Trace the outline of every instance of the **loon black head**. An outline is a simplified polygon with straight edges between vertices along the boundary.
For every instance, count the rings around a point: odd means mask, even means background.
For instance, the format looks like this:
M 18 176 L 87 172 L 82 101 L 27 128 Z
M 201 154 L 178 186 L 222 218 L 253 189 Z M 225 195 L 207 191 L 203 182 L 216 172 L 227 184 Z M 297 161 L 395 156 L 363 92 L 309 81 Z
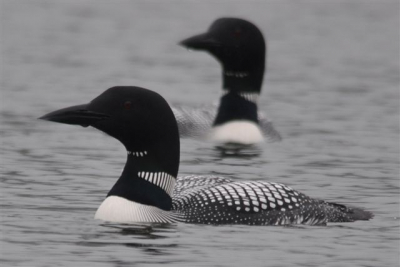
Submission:
M 242 19 L 234 18 L 220 18 L 215 21 L 206 33 L 200 34 L 181 41 L 180 44 L 191 49 L 208 51 L 222 64 L 223 70 L 223 89 L 229 91 L 239 93 L 260 93 L 264 73 L 266 48 L 265 42 L 262 34 L 258 28 L 250 22 Z
M 175 118 L 168 104 L 159 94 L 143 88 L 128 86 L 117 86 L 109 89 L 87 104 L 70 107 L 55 111 L 43 116 L 40 119 L 69 124 L 91 126 L 100 130 L 119 140 L 126 148 L 128 152 L 128 159 L 121 177 L 108 194 L 119 196 L 143 204 L 154 206 L 166 210 L 171 209 L 171 195 L 179 167 L 179 135 Z

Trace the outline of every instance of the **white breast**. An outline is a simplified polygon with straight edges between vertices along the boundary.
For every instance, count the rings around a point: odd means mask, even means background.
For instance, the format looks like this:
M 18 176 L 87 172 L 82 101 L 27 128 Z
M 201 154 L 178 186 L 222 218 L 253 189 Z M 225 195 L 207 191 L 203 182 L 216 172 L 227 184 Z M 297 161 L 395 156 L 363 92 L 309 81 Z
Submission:
M 210 139 L 217 142 L 228 142 L 244 144 L 253 144 L 263 142 L 264 139 L 261 131 L 259 127 L 256 123 L 242 120 L 243 121 L 235 121 L 229 122 L 213 127 L 213 128 L 210 134 Z
M 95 215 L 95 219 L 98 219 L 111 222 L 129 223 L 134 222 L 153 222 L 164 223 L 171 222 L 175 221 L 172 212 L 162 210 L 156 207 L 146 205 L 134 202 L 118 196 L 108 196 L 103 202 L 98 209 Z

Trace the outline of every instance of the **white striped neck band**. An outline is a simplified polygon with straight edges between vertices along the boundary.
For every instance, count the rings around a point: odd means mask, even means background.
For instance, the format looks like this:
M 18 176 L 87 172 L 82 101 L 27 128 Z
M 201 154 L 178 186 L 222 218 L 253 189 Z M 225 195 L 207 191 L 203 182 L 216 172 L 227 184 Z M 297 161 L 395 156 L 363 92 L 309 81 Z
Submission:
M 174 188 L 176 179 L 175 177 L 164 172 L 148 172 L 140 171 L 142 172 L 138 172 L 138 176 L 143 179 L 159 187 L 164 190 L 167 194 L 171 196 Z
M 257 103 L 259 97 L 259 93 L 257 92 L 237 92 L 236 94 L 248 101 L 255 103 Z M 223 92 L 222 96 L 223 96 L 230 92 L 230 90 L 223 90 Z
M 243 78 L 249 76 L 249 73 L 247 72 L 240 72 L 230 71 L 226 71 L 225 70 L 224 75 L 230 77 Z
M 130 155 L 138 157 L 143 157 L 147 155 L 149 153 L 146 151 L 137 151 L 139 152 L 133 151 L 127 151 L 127 154 Z

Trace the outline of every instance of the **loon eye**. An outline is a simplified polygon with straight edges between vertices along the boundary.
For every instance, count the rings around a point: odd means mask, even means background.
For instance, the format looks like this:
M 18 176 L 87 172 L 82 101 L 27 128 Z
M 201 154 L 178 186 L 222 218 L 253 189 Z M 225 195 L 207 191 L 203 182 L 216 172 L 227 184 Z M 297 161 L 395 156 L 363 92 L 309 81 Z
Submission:
M 239 37 L 241 36 L 242 32 L 243 31 L 239 28 L 236 28 L 233 33 L 234 37 L 238 38 Z
M 126 101 L 124 104 L 124 109 L 126 110 L 130 110 L 132 105 L 131 102 L 132 101 Z

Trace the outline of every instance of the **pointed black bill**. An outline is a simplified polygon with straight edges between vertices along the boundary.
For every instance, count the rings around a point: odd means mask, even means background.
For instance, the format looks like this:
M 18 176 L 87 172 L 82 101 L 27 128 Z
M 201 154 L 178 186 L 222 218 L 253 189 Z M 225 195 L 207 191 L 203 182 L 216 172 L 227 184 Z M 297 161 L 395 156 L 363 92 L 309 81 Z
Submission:
M 78 105 L 69 107 L 54 111 L 43 116 L 38 119 L 40 119 L 67 124 L 78 125 L 85 127 L 89 126 L 98 121 L 106 119 L 108 115 L 101 113 L 90 111 L 88 109 L 88 104 L 84 104 L 82 105 Z
M 213 47 L 217 47 L 221 46 L 221 43 L 216 40 L 212 37 L 211 37 L 209 33 L 205 33 L 197 35 L 196 35 L 186 39 L 180 42 L 179 44 L 185 47 L 192 49 L 205 49 Z

